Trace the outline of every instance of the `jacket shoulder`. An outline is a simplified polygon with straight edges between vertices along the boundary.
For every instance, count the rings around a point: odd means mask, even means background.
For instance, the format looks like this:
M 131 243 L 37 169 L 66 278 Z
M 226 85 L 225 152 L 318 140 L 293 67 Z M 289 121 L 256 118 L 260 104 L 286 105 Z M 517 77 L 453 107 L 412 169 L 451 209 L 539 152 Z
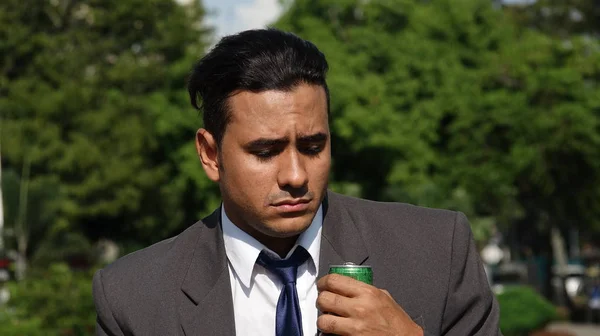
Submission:
M 455 223 L 461 214 L 455 211 L 443 209 L 431 208 L 405 203 L 397 202 L 387 202 L 375 201 L 348 196 L 330 192 L 328 195 L 330 203 L 334 206 L 340 207 L 359 222 L 367 222 L 370 227 L 374 225 L 380 225 L 396 227 L 404 227 L 408 228 L 418 226 L 420 230 L 427 229 L 436 229 L 434 230 L 447 229 L 452 231 Z
M 103 270 L 103 277 L 106 278 L 116 277 L 121 278 L 126 278 L 136 274 L 135 278 L 139 278 L 139 274 L 143 274 L 152 273 L 154 269 L 159 269 L 164 273 L 164 267 L 176 260 L 181 258 L 181 253 L 185 253 L 186 249 L 184 248 L 194 244 L 197 240 L 201 229 L 201 224 L 199 221 L 178 235 L 161 241 L 147 247 L 123 256 L 107 266 Z
M 174 293 L 179 290 L 180 285 L 185 274 L 185 263 L 181 263 L 182 260 L 190 260 L 193 247 L 199 239 L 203 226 L 199 221 L 177 236 L 161 241 L 150 246 L 124 256 L 100 270 L 95 275 L 94 286 L 93 290 L 95 295 L 102 293 L 103 299 L 110 303 L 112 311 L 116 313 L 139 309 L 145 309 L 142 305 L 152 306 L 153 300 L 160 297 L 170 297 L 166 293 Z M 133 304 L 138 305 L 138 308 L 130 306 Z
M 426 255 L 418 251 L 427 250 L 429 255 L 434 254 L 442 256 L 451 254 L 453 240 L 459 236 L 458 240 L 468 242 L 471 237 L 470 226 L 467 219 L 462 213 L 450 210 L 430 208 L 405 203 L 393 202 L 379 202 L 330 193 L 329 198 L 330 206 L 335 208 L 339 211 L 345 212 L 362 235 L 367 244 L 373 247 L 383 246 L 398 247 L 408 251 L 418 259 Z M 384 249 L 384 253 L 393 251 L 394 248 Z M 374 249 L 381 252 L 379 248 Z

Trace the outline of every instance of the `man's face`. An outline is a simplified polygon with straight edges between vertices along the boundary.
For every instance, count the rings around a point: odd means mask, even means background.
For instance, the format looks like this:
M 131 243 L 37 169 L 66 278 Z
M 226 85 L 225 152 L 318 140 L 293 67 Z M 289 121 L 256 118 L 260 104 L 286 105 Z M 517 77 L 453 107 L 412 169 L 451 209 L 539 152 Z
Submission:
M 300 84 L 290 91 L 240 92 L 229 98 L 228 102 L 231 113 L 231 120 L 225 131 L 218 155 L 218 180 L 227 216 L 241 229 L 254 236 L 264 244 L 273 239 L 295 237 L 309 226 L 325 195 L 331 162 L 330 139 L 325 91 L 321 86 Z

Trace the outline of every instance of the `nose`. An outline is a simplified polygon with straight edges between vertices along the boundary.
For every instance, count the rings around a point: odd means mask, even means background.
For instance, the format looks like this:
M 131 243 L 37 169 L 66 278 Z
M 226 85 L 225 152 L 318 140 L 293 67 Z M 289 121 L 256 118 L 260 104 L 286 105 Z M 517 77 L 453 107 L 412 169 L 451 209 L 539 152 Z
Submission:
M 289 188 L 296 189 L 305 187 L 308 182 L 308 176 L 303 159 L 298 151 L 292 150 L 288 154 L 281 156 L 280 167 L 278 175 L 278 182 L 281 189 Z

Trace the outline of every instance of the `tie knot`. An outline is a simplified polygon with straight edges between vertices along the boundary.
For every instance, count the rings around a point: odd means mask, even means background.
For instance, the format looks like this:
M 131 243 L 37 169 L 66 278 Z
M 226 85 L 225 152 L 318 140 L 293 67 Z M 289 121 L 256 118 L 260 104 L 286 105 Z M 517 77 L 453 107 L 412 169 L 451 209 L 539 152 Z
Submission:
M 301 265 L 309 258 L 309 254 L 302 246 L 298 246 L 290 258 L 282 260 L 274 259 L 263 250 L 258 256 L 257 263 L 264 267 L 279 277 L 283 284 L 286 284 L 291 282 L 295 283 L 297 275 L 297 268 Z

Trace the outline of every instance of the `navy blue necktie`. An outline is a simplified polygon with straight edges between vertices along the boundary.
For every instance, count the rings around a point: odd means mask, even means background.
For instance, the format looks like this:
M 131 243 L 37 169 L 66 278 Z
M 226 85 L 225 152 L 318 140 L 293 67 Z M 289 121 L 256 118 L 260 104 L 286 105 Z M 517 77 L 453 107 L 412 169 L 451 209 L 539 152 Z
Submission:
M 302 336 L 302 322 L 298 296 L 296 287 L 297 269 L 302 264 L 309 258 L 309 254 L 303 247 L 298 246 L 290 258 L 283 260 L 277 260 L 272 258 L 264 251 L 260 252 L 257 262 L 259 264 L 279 277 L 283 284 L 283 287 L 278 300 L 276 315 L 276 336 Z

